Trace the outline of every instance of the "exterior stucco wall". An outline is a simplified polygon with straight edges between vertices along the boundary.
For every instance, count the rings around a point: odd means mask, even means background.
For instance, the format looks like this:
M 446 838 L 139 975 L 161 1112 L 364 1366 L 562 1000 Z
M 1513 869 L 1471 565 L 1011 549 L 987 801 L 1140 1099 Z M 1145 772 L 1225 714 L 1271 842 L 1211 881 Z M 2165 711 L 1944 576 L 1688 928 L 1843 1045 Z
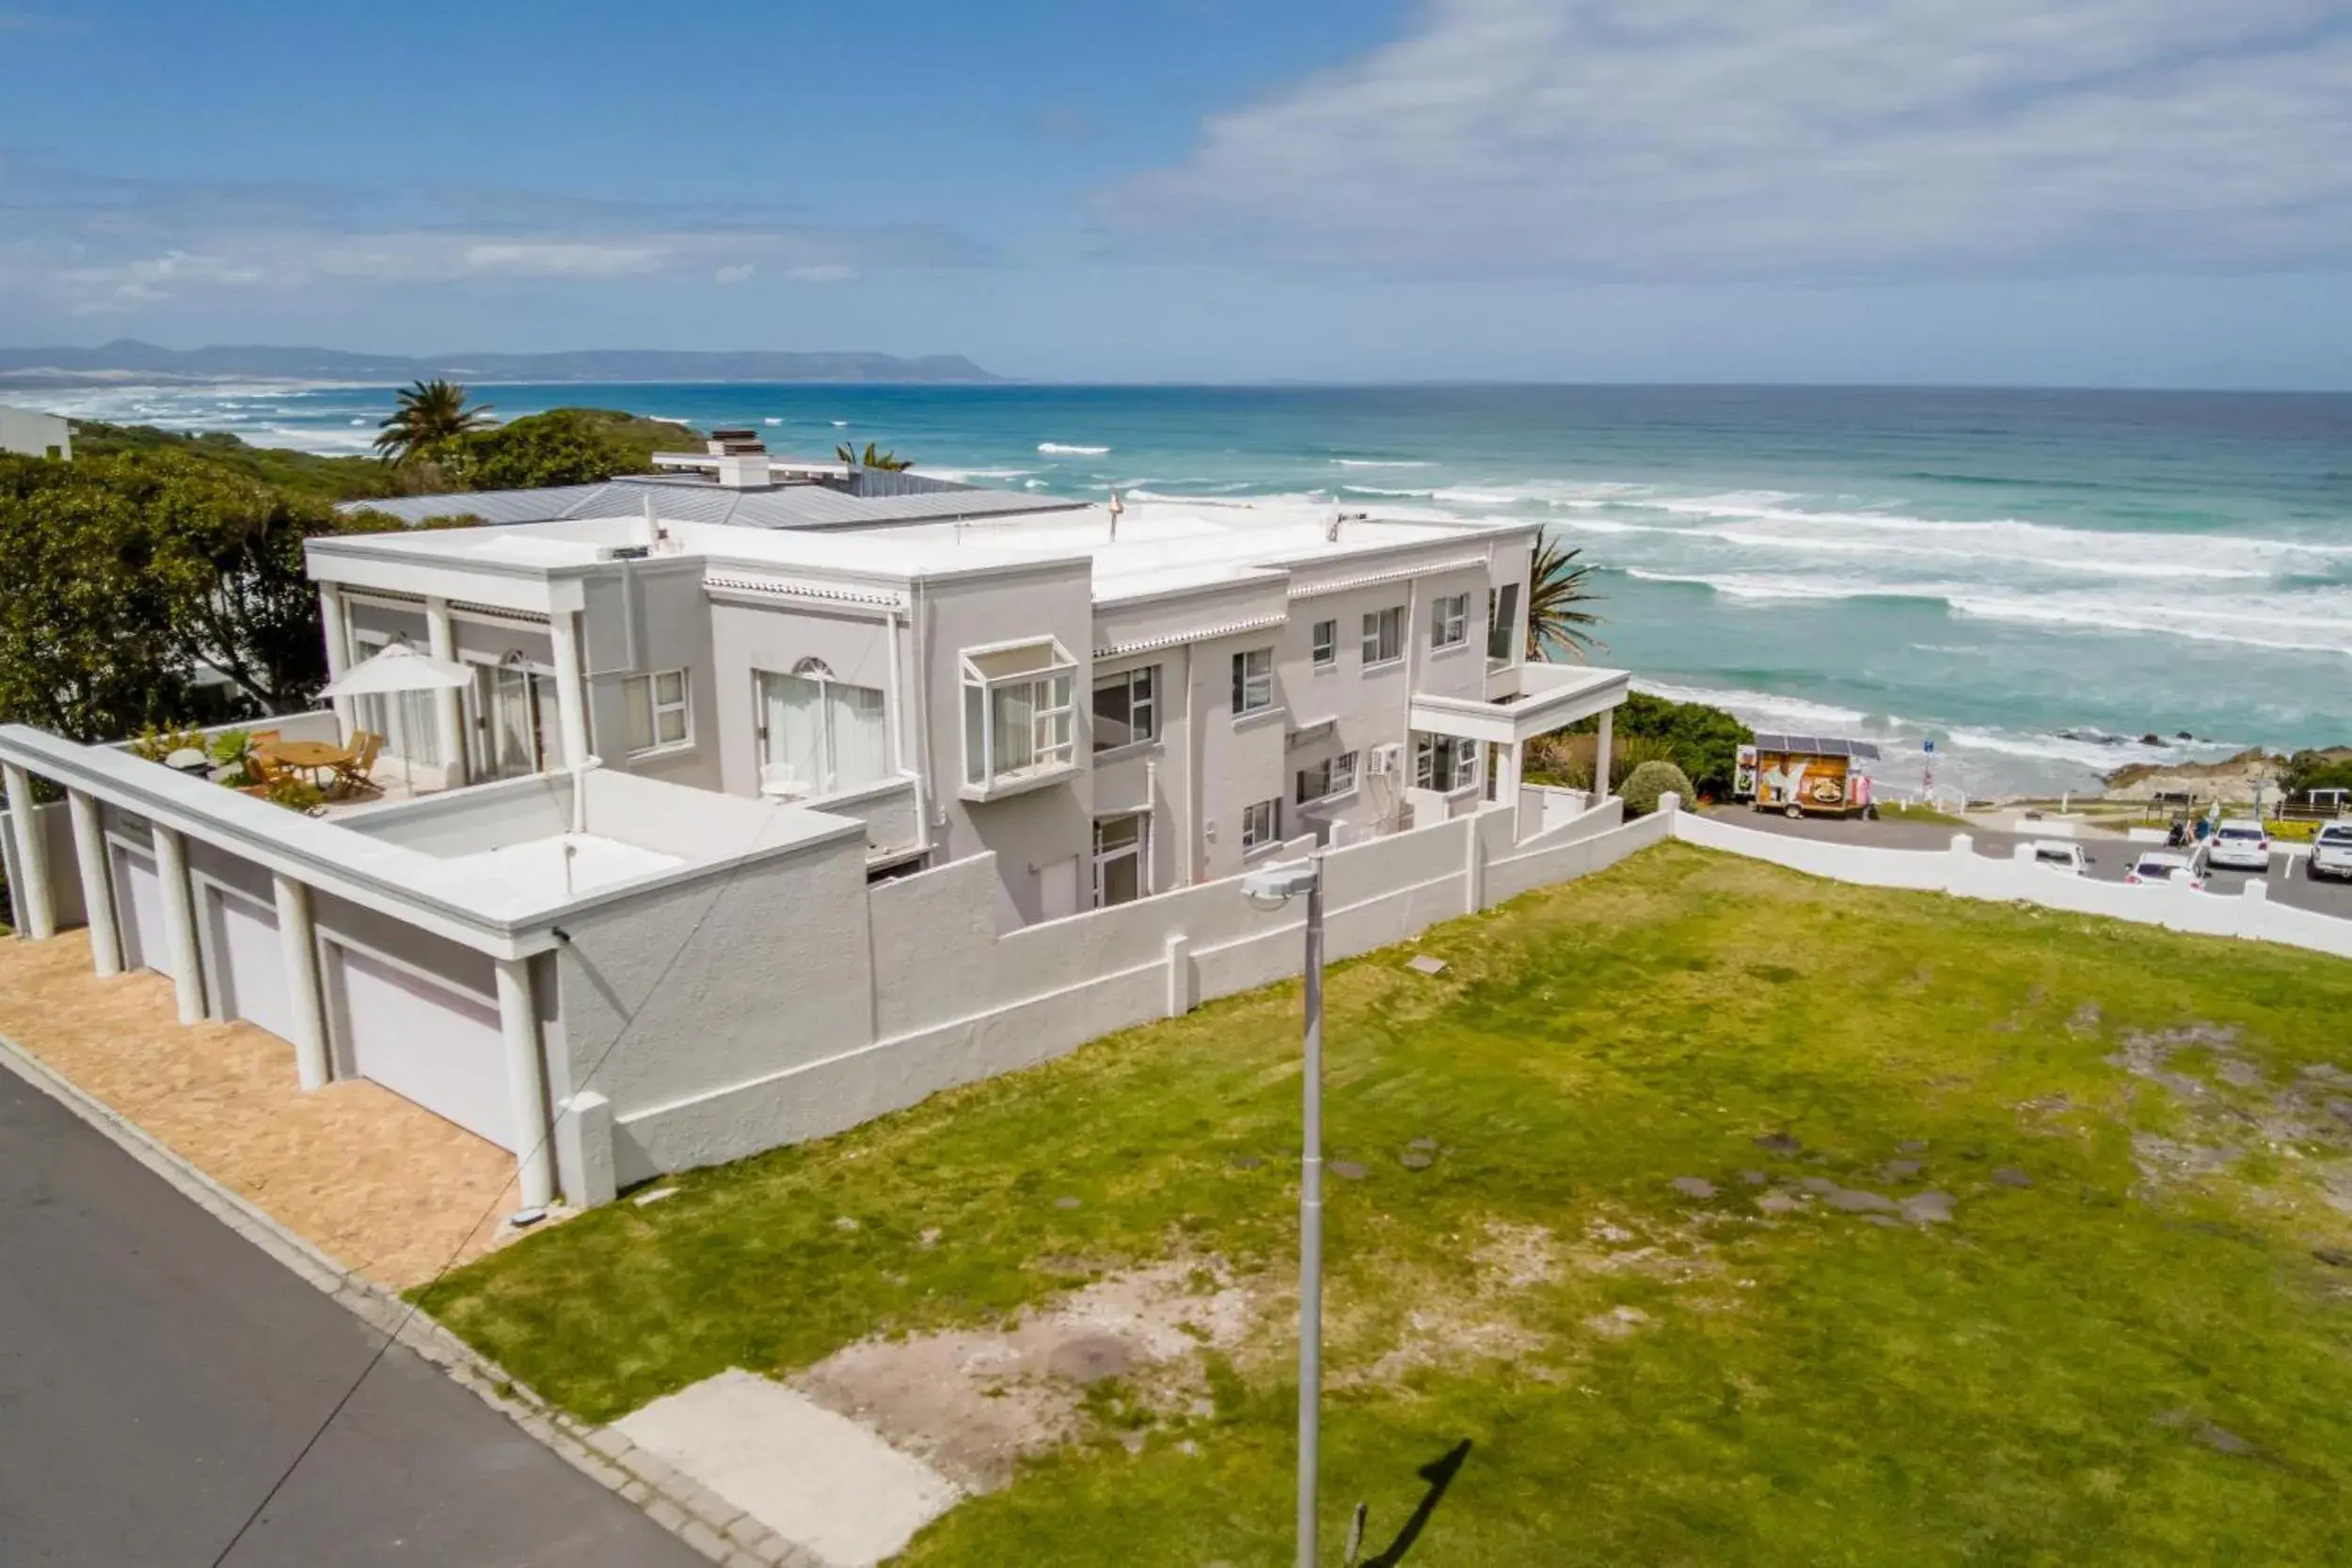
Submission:
M 613 1166 L 619 1180 L 748 1154 L 775 1144 L 776 1094 L 762 1088 L 782 1075 L 872 1040 L 872 996 L 862 845 L 835 839 L 806 850 L 718 872 L 585 915 L 568 925 L 553 968 L 561 994 L 563 1056 L 552 1085 L 559 1099 L 589 1087 L 611 1102 L 614 1133 Z
M 66 418 L 41 411 L 0 406 L 0 451 L 39 458 L 47 456 L 54 448 L 60 458 L 72 458 L 71 427 Z
M 786 603 L 770 605 L 721 600 L 708 605 L 722 788 L 738 795 L 757 795 L 760 782 L 756 675 L 763 672 L 789 674 L 803 658 L 819 659 L 839 681 L 883 691 L 891 724 L 905 725 L 904 700 L 892 688 L 888 611 L 835 610 Z M 904 628 L 900 628 L 901 680 L 912 665 Z M 899 730 L 902 753 L 907 748 L 906 730 Z

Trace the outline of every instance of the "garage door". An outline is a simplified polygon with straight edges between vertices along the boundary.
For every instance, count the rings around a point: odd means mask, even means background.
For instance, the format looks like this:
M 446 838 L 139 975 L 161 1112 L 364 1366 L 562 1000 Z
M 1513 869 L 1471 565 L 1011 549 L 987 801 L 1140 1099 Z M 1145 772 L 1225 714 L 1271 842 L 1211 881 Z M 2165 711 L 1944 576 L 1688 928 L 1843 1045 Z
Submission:
M 215 887 L 210 893 L 207 934 L 214 976 L 220 991 L 217 1001 L 219 1016 L 246 1020 L 284 1039 L 293 1039 L 293 1006 L 287 984 L 278 927 L 273 908 Z
M 143 968 L 169 974 L 169 946 L 165 932 L 161 884 L 153 856 L 117 844 L 112 850 L 117 911 L 125 968 L 135 970 Z
M 503 1148 L 516 1148 L 498 1013 L 488 1003 L 365 955 L 338 946 L 342 1032 L 358 1072 Z

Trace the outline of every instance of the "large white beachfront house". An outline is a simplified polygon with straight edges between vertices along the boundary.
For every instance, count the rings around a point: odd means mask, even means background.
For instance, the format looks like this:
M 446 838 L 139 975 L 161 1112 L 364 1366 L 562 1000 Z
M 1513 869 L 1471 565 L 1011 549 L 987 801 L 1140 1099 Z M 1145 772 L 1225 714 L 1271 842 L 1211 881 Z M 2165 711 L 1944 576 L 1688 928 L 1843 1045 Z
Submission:
M 339 674 L 396 642 L 470 673 L 462 689 L 352 700 L 274 722 L 287 741 L 386 735 L 383 798 L 308 816 L 110 747 L 0 727 L 9 808 L 6 847 L 19 930 L 38 937 L 83 921 L 101 974 L 146 967 L 171 976 L 183 1020 L 244 1018 L 289 1040 L 304 1083 L 371 1077 L 516 1153 L 524 1203 L 603 1201 L 619 1183 L 838 1129 L 918 1097 L 1295 969 L 1295 916 L 1251 910 L 1227 880 L 1257 858 L 1328 849 L 1336 951 L 1359 950 L 1557 874 L 1620 820 L 1614 800 L 1519 784 L 1524 744 L 1580 717 L 1607 716 L 1627 691 L 1625 673 L 1524 660 L 1533 526 L 1345 518 L 1303 509 L 1173 502 L 1093 506 L 718 451 L 666 477 L 461 500 L 486 524 L 311 540 L 329 666 Z M 35 779 L 65 798 L 37 806 Z
M 1531 526 L 1266 519 L 1247 509 L 1151 507 L 844 532 L 613 517 L 316 540 L 310 551 L 336 670 L 396 641 L 468 662 L 474 685 L 348 714 L 410 761 L 466 779 L 503 778 L 588 763 L 733 795 L 787 800 L 863 819 L 878 876 L 994 852 L 1008 927 L 1055 918 L 1220 877 L 1299 836 L 1343 844 L 1517 788 L 1518 741 L 1606 705 L 1622 683 L 1607 673 L 1522 661 Z

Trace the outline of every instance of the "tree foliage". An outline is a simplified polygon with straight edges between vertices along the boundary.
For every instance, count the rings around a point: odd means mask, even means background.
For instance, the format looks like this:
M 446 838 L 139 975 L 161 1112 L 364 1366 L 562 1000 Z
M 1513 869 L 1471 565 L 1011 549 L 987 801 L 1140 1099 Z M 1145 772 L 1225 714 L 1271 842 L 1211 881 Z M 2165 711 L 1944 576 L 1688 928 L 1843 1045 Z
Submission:
M 1531 661 L 1549 660 L 1557 653 L 1575 662 L 1584 662 L 1594 651 L 1606 649 L 1591 629 L 1600 625 L 1600 617 L 1580 607 L 1601 599 L 1588 590 L 1592 564 L 1580 562 L 1581 547 L 1564 548 L 1555 535 L 1541 535 L 1531 567 L 1526 657 Z
M 397 524 L 376 514 L 343 518 L 326 506 L 183 453 L 158 451 L 63 463 L 0 459 L 0 720 L 30 722 L 85 741 L 112 738 L 238 705 L 270 714 L 307 707 L 326 675 L 315 590 L 304 575 L 303 540 L 318 533 L 376 531 Z M 199 679 L 213 672 L 239 700 L 229 702 Z
M 602 410 L 559 409 L 515 420 L 504 425 L 462 436 L 437 448 L 433 458 L 455 487 L 473 490 L 529 488 L 596 483 L 618 475 L 650 470 L 652 451 L 677 450 L 693 442 L 693 433 L 686 427 Z
M 867 441 L 861 455 L 856 448 L 847 443 L 836 444 L 836 458 L 844 463 L 884 471 L 902 471 L 913 467 L 914 460 L 911 458 L 900 458 L 893 451 L 881 451 L 873 441 Z
M 396 465 L 416 457 L 433 457 L 443 445 L 489 424 L 490 404 L 468 404 L 466 388 L 443 379 L 419 380 L 397 393 L 394 412 L 381 422 L 373 445 L 387 462 Z
M 1626 755 L 1636 740 L 1659 744 L 1661 760 L 1672 760 L 1702 794 L 1721 799 L 1730 795 L 1738 748 L 1754 740 L 1754 732 L 1726 710 L 1701 704 L 1677 702 L 1634 690 L 1614 712 L 1612 741 L 1619 755 Z M 1597 720 L 1586 720 L 1569 727 L 1563 735 L 1587 736 L 1597 731 Z

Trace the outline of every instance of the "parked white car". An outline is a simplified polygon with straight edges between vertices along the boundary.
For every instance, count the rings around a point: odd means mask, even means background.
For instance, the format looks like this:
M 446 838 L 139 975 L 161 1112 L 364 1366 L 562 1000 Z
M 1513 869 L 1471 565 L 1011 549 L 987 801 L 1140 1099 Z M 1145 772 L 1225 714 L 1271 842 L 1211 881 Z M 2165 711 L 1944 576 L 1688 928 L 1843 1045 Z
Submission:
M 2233 819 L 2220 822 L 2204 845 L 2210 866 L 2267 873 L 2271 855 L 2271 844 L 2267 832 L 2259 822 L 2249 819 Z
M 2088 876 L 2090 864 L 2090 859 L 2078 844 L 2056 840 L 2040 840 L 2031 843 L 2031 860 L 2034 864 L 2062 874 Z
M 2310 879 L 2337 878 L 2352 879 L 2352 823 L 2337 822 L 2324 825 L 2315 835 L 2306 865 L 2306 874 Z
M 2138 856 L 2127 872 L 2124 880 L 2131 885 L 2167 883 L 2201 892 L 2205 885 L 2199 862 L 2191 857 L 2169 852 L 2145 851 Z

